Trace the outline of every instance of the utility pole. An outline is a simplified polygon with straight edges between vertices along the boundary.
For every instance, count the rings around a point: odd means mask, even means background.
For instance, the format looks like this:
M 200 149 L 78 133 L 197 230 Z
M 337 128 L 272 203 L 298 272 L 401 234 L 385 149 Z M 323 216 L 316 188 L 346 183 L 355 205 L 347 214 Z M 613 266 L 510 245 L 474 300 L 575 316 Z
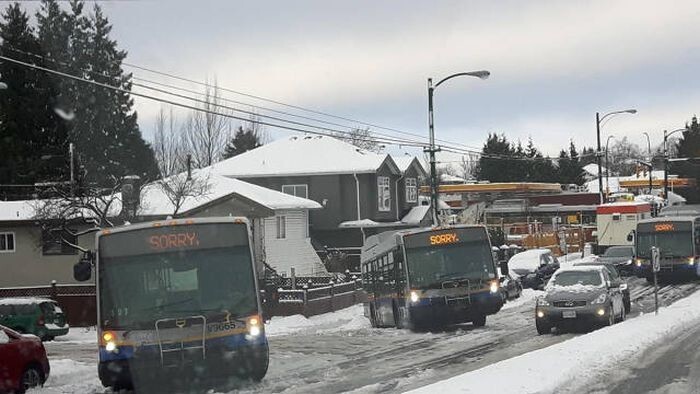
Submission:
M 601 144 L 600 121 L 600 117 L 598 112 L 596 112 L 596 121 L 597 143 L 597 150 L 596 154 L 598 171 L 599 198 L 599 203 L 603 205 L 603 192 L 602 167 L 601 163 L 602 159 Z
M 75 187 L 74 166 L 74 145 L 71 141 L 71 143 L 69 143 L 69 149 L 70 171 L 70 188 L 71 196 L 75 197 Z
M 430 146 L 427 150 L 429 154 L 430 166 L 430 200 L 433 225 L 439 225 L 438 192 L 438 186 L 436 168 L 435 154 L 437 150 L 435 144 L 433 113 L 433 100 L 434 88 L 432 82 L 432 78 L 428 78 L 428 100 L 429 134 L 429 142 Z

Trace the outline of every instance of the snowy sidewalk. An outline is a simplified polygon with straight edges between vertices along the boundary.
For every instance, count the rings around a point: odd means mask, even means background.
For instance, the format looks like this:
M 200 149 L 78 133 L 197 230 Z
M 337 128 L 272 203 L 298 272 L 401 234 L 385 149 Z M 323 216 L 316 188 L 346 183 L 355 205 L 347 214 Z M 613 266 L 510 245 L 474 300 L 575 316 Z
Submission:
M 553 345 L 433 384 L 414 390 L 409 393 L 481 393 L 495 390 L 501 393 L 551 393 L 558 392 L 560 388 L 573 392 L 614 368 L 626 363 L 633 363 L 638 355 L 666 338 L 696 325 L 700 322 L 700 292 L 696 292 L 666 308 L 660 309 L 658 316 L 648 314 Z

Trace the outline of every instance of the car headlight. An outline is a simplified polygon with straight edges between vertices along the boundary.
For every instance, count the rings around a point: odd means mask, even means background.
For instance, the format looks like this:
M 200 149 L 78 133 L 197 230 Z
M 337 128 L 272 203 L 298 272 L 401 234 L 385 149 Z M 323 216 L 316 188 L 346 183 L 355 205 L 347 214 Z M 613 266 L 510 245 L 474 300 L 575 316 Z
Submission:
M 543 297 L 541 297 L 537 299 L 537 306 L 548 306 L 551 304 Z
M 636 259 L 636 265 L 637 267 L 641 267 L 642 263 L 642 260 L 640 259 Z
M 414 291 L 411 291 L 409 295 L 410 301 L 413 303 L 415 303 L 419 301 L 420 300 L 420 296 L 419 296 L 418 292 Z
M 603 293 L 604 294 L 601 294 L 595 299 L 590 303 L 592 304 L 601 304 L 607 301 L 607 294 Z

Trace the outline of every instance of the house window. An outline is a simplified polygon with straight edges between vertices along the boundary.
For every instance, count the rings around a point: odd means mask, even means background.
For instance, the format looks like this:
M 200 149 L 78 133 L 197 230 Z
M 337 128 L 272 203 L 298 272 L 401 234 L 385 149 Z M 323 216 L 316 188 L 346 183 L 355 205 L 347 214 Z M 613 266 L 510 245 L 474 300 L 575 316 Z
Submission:
M 10 232 L 6 233 L 0 233 L 0 253 L 10 253 L 15 252 L 15 234 Z
M 416 202 L 417 200 L 417 179 L 415 178 L 406 178 L 405 183 L 405 194 L 406 202 Z
M 381 176 L 377 177 L 378 185 L 378 210 L 384 212 L 391 210 L 391 202 L 390 181 L 389 177 Z
M 285 239 L 286 237 L 286 216 L 276 216 L 276 238 L 279 239 Z
M 75 255 L 78 251 L 74 248 L 69 246 L 66 242 L 74 245 L 78 243 L 77 237 L 65 231 L 59 230 L 42 230 L 42 255 Z
M 304 184 L 299 184 L 297 185 L 283 185 L 282 188 L 282 192 L 286 194 L 294 195 L 295 196 L 304 198 L 308 198 L 308 185 Z

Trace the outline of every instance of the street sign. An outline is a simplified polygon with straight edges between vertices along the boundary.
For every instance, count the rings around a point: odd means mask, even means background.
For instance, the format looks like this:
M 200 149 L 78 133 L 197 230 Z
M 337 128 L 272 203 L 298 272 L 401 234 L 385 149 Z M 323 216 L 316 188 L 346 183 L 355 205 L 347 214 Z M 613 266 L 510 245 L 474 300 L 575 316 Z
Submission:
M 660 270 L 660 252 L 659 248 L 655 246 L 651 248 L 652 266 L 653 272 L 659 272 Z
M 651 253 L 652 267 L 654 283 L 655 312 L 658 316 L 658 283 L 657 274 L 660 270 L 660 249 L 654 245 L 651 249 Z

